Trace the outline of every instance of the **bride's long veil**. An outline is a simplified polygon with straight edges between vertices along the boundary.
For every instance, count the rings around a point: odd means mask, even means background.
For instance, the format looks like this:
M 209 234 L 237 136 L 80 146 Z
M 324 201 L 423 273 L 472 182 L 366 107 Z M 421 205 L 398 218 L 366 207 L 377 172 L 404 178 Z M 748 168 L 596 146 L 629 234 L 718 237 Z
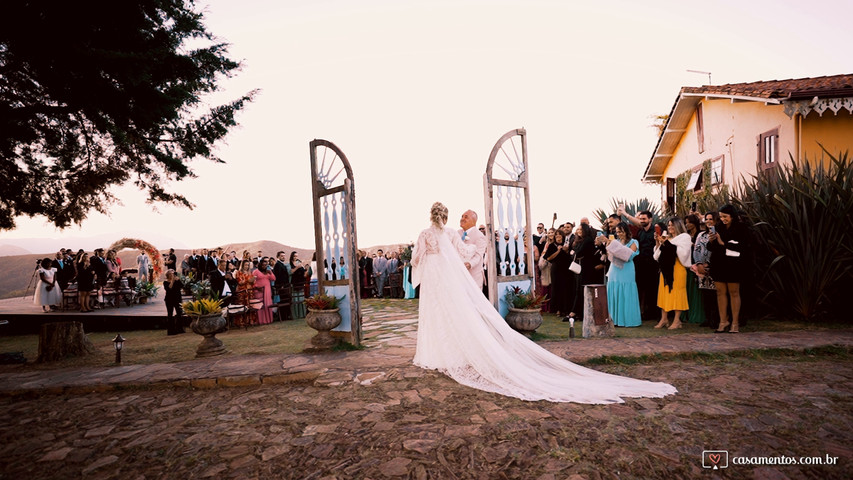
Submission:
M 677 392 L 668 384 L 634 379 L 607 374 L 576 365 L 549 352 L 522 335 L 512 330 L 472 280 L 456 249 L 465 247 L 453 230 L 432 227 L 421 232 L 415 252 L 416 270 L 413 274 L 421 285 L 417 350 L 413 363 L 422 367 L 442 371 L 459 383 L 475 388 L 527 400 L 569 401 L 583 403 L 609 403 L 622 402 L 622 397 L 659 397 Z

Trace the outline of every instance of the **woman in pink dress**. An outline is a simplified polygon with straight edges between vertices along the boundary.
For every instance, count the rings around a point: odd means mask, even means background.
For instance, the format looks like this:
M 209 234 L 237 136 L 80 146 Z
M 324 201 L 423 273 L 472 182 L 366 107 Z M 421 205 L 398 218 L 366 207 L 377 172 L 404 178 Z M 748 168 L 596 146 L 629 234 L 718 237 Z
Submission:
M 269 257 L 263 257 L 260 261 L 257 269 L 251 273 L 255 278 L 254 287 L 264 289 L 261 291 L 255 290 L 255 298 L 259 298 L 263 299 L 263 307 L 257 311 L 258 315 L 258 323 L 262 325 L 272 323 L 273 316 L 271 308 L 272 302 L 271 282 L 275 279 L 272 268 L 269 264 Z

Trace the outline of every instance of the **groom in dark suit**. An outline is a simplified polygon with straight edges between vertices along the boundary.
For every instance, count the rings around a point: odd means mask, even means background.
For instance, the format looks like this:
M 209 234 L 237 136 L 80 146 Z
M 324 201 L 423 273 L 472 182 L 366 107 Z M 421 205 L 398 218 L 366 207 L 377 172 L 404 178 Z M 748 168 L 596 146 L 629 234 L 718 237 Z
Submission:
M 218 268 L 211 272 L 209 277 L 212 293 L 221 298 L 223 307 L 229 305 L 233 299 L 233 294 L 236 290 L 237 284 L 230 273 L 227 273 L 227 260 L 220 260 L 218 264 Z

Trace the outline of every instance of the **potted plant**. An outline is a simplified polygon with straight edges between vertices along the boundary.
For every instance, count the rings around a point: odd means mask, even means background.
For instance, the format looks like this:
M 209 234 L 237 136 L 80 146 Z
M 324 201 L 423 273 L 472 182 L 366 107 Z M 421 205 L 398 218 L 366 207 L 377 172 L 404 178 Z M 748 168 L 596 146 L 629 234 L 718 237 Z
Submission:
M 213 293 L 209 279 L 204 280 L 199 281 L 192 283 L 190 288 L 193 296 L 195 300 L 206 298 L 213 298 Z
M 149 297 L 156 297 L 159 290 L 159 286 L 152 282 L 142 281 L 137 283 L 135 288 L 135 292 L 140 304 L 146 304 Z
M 514 329 L 522 333 L 527 334 L 534 332 L 542 323 L 541 309 L 542 305 L 547 299 L 546 295 L 537 294 L 529 290 L 525 291 L 516 286 L 507 287 L 504 299 L 508 305 L 509 311 L 506 318 L 507 323 Z
M 208 357 L 222 354 L 226 352 L 223 342 L 215 337 L 216 333 L 221 333 L 227 330 L 227 321 L 222 315 L 222 300 L 215 298 L 203 298 L 185 302 L 182 305 L 185 314 L 191 317 L 192 321 L 190 326 L 193 332 L 203 336 L 204 338 L 197 348 L 196 357 Z
M 180 275 L 179 278 L 183 286 L 182 290 L 184 294 L 189 296 L 193 294 L 192 290 L 192 286 L 197 282 L 193 273 L 189 273 L 188 275 Z
M 318 332 L 311 340 L 312 345 L 320 349 L 325 349 L 330 348 L 338 342 L 331 336 L 330 331 L 339 325 L 342 320 L 340 313 L 339 303 L 344 297 L 339 298 L 323 293 L 318 293 L 306 299 L 305 302 L 309 314 L 306 317 L 306 323 Z

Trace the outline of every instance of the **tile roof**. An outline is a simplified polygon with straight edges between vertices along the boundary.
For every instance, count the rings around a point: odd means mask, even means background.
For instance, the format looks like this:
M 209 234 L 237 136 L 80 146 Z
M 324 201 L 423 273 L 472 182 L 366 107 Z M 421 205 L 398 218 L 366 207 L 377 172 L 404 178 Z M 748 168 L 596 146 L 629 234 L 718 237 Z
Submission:
M 853 95 L 853 73 L 840 75 L 806 78 L 720 85 L 708 85 L 700 87 L 683 87 L 681 93 L 731 95 L 773 99 L 782 99 L 793 97 L 813 95 L 820 93 L 822 97 L 831 96 L 848 96 Z

